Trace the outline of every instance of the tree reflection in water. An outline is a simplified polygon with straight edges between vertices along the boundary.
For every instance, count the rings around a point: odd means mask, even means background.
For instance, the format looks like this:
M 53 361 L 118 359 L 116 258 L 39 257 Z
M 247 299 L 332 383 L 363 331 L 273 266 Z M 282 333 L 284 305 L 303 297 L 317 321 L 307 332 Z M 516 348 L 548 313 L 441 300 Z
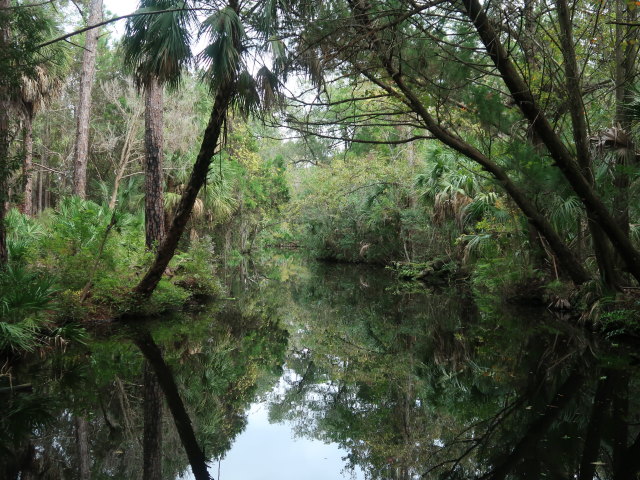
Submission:
M 481 300 L 476 303 L 465 291 L 401 288 L 381 270 L 339 265 L 308 267 L 284 259 L 270 275 L 280 281 L 238 282 L 233 294 L 238 300 L 191 318 L 175 319 L 114 335 L 125 330 L 121 326 L 80 348 L 16 362 L 12 371 L 13 390 L 5 377 L 0 377 L 0 401 L 4 409 L 0 424 L 0 478 L 79 478 L 89 469 L 92 478 L 140 479 L 144 468 L 143 402 L 158 402 L 158 392 L 143 370 L 143 358 L 157 375 L 169 409 L 154 418 L 162 432 L 162 477 L 170 480 L 193 468 L 196 478 L 207 478 L 205 461 L 223 457 L 246 424 L 246 411 L 257 395 L 267 396 L 271 421 L 292 421 L 297 434 L 336 443 L 348 452 L 348 464 L 359 467 L 370 479 L 524 479 L 559 478 L 637 480 L 640 460 L 640 432 L 637 355 L 621 346 L 614 346 L 540 312 L 510 310 Z M 286 365 L 281 387 L 272 391 Z
M 232 304 L 223 311 L 218 307 L 195 318 L 179 318 L 149 326 L 153 333 L 143 327 L 128 330 L 120 325 L 103 338 L 91 341 L 87 348 L 52 354 L 44 358 L 24 359 L 13 367 L 13 381 L 32 383 L 34 392 L 0 392 L 3 414 L 0 424 L 0 478 L 80 478 L 83 461 L 89 465 L 91 478 L 143 478 L 143 444 L 149 441 L 143 434 L 143 402 L 158 402 L 157 395 L 144 395 L 143 357 L 158 376 L 169 414 L 156 417 L 162 432 L 162 478 L 173 479 L 192 469 L 196 478 L 209 478 L 204 462 L 223 456 L 246 423 L 246 412 L 255 395 L 270 388 L 280 374 L 288 334 L 278 326 L 277 318 L 258 306 L 241 310 Z M 84 419 L 86 453 L 81 455 L 76 440 L 77 418 Z
M 321 283 L 315 277 L 291 290 L 290 330 L 298 333 L 291 339 L 286 388 L 271 394 L 270 416 L 273 421 L 292 420 L 299 434 L 333 442 L 348 450 L 350 466 L 359 466 L 372 479 L 492 479 L 519 478 L 638 479 L 640 444 L 638 420 L 637 362 L 621 347 L 613 347 L 540 312 L 514 312 L 488 304 L 477 309 L 461 291 L 434 291 L 427 295 L 392 289 L 369 276 L 366 282 L 337 265 L 324 271 Z

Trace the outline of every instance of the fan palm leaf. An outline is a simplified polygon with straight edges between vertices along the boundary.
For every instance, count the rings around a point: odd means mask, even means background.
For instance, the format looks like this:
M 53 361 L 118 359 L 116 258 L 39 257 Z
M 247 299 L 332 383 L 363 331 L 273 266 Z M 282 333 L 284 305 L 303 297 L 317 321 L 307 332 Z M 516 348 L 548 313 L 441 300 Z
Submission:
M 168 10 L 176 10 L 152 15 L 138 15 L 131 18 L 127 24 L 125 37 L 122 42 L 125 66 L 134 74 L 138 86 L 145 86 L 151 79 L 155 79 L 161 84 L 166 84 L 173 88 L 179 87 L 182 73 L 192 62 L 191 39 L 190 28 L 195 19 L 194 11 L 188 7 L 187 2 L 175 0 L 140 0 L 138 13 Z

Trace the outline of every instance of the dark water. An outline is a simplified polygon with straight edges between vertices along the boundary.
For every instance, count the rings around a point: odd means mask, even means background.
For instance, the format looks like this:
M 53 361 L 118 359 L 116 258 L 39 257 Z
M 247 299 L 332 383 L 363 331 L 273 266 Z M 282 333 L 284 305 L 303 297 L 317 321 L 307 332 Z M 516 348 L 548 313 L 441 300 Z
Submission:
M 153 388 L 143 373 L 146 356 L 149 368 L 159 368 L 149 349 L 160 347 L 163 379 L 177 387 L 177 396 L 168 395 L 169 404 L 182 403 L 213 478 L 232 480 L 376 478 L 380 479 L 571 479 L 637 479 L 640 465 L 640 403 L 637 354 L 633 349 L 596 338 L 540 310 L 519 311 L 486 301 L 475 301 L 469 293 L 455 287 L 431 291 L 397 283 L 387 271 L 349 265 L 306 264 L 279 256 L 266 270 L 243 267 L 231 286 L 231 299 L 209 305 L 197 313 L 176 315 L 133 328 L 115 324 L 91 333 L 85 346 L 70 346 L 18 362 L 10 376 L 0 369 L 0 478 L 90 478 L 142 479 L 144 443 L 144 404 L 153 405 Z M 194 478 L 185 451 L 185 439 L 174 426 L 175 411 L 166 406 L 149 421 L 161 431 L 163 479 Z M 32 387 L 9 391 L 7 387 L 28 384 Z

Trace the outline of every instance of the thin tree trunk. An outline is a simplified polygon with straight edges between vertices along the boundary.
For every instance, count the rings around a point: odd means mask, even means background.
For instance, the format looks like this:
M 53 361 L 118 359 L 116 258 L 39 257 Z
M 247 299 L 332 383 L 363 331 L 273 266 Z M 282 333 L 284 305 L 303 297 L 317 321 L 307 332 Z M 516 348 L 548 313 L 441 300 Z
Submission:
M 633 245 L 630 239 L 621 228 L 581 171 L 579 166 L 540 108 L 525 82 L 520 76 L 507 51 L 502 44 L 498 35 L 488 18 L 479 0 L 463 0 L 466 13 L 475 27 L 486 50 L 500 74 L 518 108 L 531 124 L 565 178 L 594 220 L 604 231 L 634 277 L 640 282 L 640 253 Z
M 146 247 L 151 250 L 157 247 L 163 239 L 165 230 L 164 221 L 163 186 L 163 174 L 162 170 L 163 160 L 163 88 L 156 78 L 151 78 L 145 86 L 145 146 L 146 150 L 145 163 L 145 219 Z
M 91 476 L 90 465 L 89 435 L 88 430 L 88 423 L 85 417 L 76 416 L 74 420 L 76 435 L 76 443 L 78 451 L 79 480 L 89 480 Z
M 379 53 L 379 60 L 386 71 L 404 97 L 403 101 L 420 117 L 430 132 L 441 142 L 479 164 L 483 168 L 494 176 L 528 219 L 544 237 L 563 268 L 575 284 L 582 284 L 589 280 L 590 276 L 582 264 L 577 261 L 573 253 L 523 190 L 518 187 L 501 167 L 477 149 L 451 133 L 439 124 L 437 120 L 431 115 L 422 101 L 405 82 L 403 77 L 389 57 L 383 54 L 386 50 L 382 42 L 376 35 L 377 30 L 372 25 L 365 6 L 353 4 L 354 15 L 359 21 L 364 34 L 372 39 L 374 50 Z M 368 71 L 360 70 L 361 74 L 392 95 L 397 97 L 399 92 L 394 88 L 378 80 Z
M 148 298 L 156 287 L 175 252 L 179 240 L 184 231 L 199 191 L 206 179 L 212 158 L 216 150 L 227 112 L 228 106 L 234 90 L 234 83 L 225 81 L 216 94 L 210 118 L 204 134 L 200 149 L 189 180 L 177 208 L 170 227 L 163 241 L 158 249 L 154 262 L 143 278 L 135 288 L 134 292 L 143 298 Z
M 407 103 L 422 119 L 431 133 L 440 141 L 480 165 L 495 178 L 524 214 L 546 240 L 564 270 L 575 284 L 580 285 L 589 280 L 590 276 L 582 264 L 576 260 L 574 254 L 555 231 L 550 223 L 539 211 L 535 205 L 523 190 L 519 188 L 502 168 L 471 145 L 453 135 L 444 128 L 434 119 L 420 100 L 407 86 L 399 73 L 394 70 L 392 64 L 386 64 L 387 68 L 392 78 L 405 97 Z M 361 72 L 380 87 L 388 89 L 393 95 L 397 93 L 365 72 Z
M 6 240 L 5 217 L 5 205 L 6 201 L 7 181 L 10 174 L 9 165 L 9 114 L 11 104 L 9 94 L 8 75 L 1 75 L 0 78 L 0 269 L 8 262 L 8 254 Z M 8 26 L 3 25 L 0 29 L 0 51 L 4 50 L 8 44 L 10 39 L 10 32 Z M 0 9 L 8 9 L 10 6 L 10 0 L 0 0 Z
M 633 84 L 638 53 L 638 30 L 636 26 L 621 25 L 625 22 L 636 23 L 638 14 L 636 4 L 632 7 L 623 0 L 616 0 L 615 50 L 616 54 L 615 61 L 616 103 L 615 122 L 616 126 L 620 126 L 631 140 L 632 122 L 627 110 L 633 96 Z M 615 191 L 613 201 L 613 211 L 615 219 L 622 230 L 629 236 L 630 230 L 629 205 L 630 199 L 630 187 L 631 183 L 628 170 L 635 158 L 635 144 L 630 140 L 629 144 L 616 153 L 616 165 L 613 181 Z M 624 265 L 623 259 L 617 256 L 615 264 L 620 267 Z
M 144 422 L 143 445 L 143 480 L 162 480 L 162 431 L 163 403 L 162 392 L 155 373 L 147 360 L 145 360 L 143 365 L 144 391 Z
M 33 104 L 25 105 L 26 113 L 24 117 L 24 147 L 23 170 L 23 194 L 22 213 L 31 216 L 33 213 L 33 133 Z
M 138 116 L 137 112 L 132 115 L 128 124 L 128 127 L 123 146 L 121 151 L 119 164 L 114 181 L 114 185 L 109 204 L 109 207 L 112 211 L 116 206 L 119 187 L 128 165 L 132 146 L 136 130 Z
M 89 127 L 91 103 L 91 95 L 95 74 L 95 66 L 99 29 L 87 30 L 82 63 L 82 71 L 80 79 L 79 96 L 76 118 L 76 140 L 74 154 L 73 194 L 86 198 L 86 187 L 89 146 Z M 89 12 L 88 25 L 94 25 L 102 20 L 102 0 L 91 0 L 89 6 Z

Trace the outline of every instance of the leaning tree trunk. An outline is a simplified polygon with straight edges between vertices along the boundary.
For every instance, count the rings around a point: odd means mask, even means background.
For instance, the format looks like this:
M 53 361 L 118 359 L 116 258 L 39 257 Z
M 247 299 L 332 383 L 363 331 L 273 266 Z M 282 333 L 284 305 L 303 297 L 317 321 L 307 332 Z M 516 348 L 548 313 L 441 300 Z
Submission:
M 387 51 L 382 41 L 375 33 L 377 31 L 369 17 L 367 9 L 360 4 L 353 4 L 352 8 L 364 35 L 371 39 L 373 49 L 377 53 L 382 66 L 394 83 L 397 89 L 377 80 L 369 71 L 360 70 L 361 74 L 394 96 L 402 95 L 402 101 L 418 115 L 432 135 L 446 145 L 480 165 L 496 179 L 528 219 L 546 240 L 550 248 L 556 256 L 563 269 L 570 277 L 575 284 L 579 285 L 588 281 L 590 277 L 584 266 L 579 263 L 568 246 L 560 237 L 549 222 L 523 190 L 516 185 L 504 169 L 477 149 L 453 134 L 440 124 L 438 120 L 432 116 L 420 97 L 415 93 L 405 81 L 403 76 L 390 57 L 379 52 Z
M 210 480 L 205 453 L 198 445 L 192 423 L 180 395 L 172 373 L 163 358 L 160 350 L 148 330 L 135 334 L 134 341 L 144 355 L 145 360 L 153 370 L 163 392 L 180 438 L 188 458 L 195 480 Z
M 164 235 L 163 173 L 162 169 L 163 161 L 163 88 L 156 78 L 150 78 L 145 87 L 145 146 L 146 150 L 145 163 L 145 221 L 146 247 L 151 250 L 160 244 Z
M 32 197 L 33 193 L 33 119 L 34 113 L 33 104 L 29 103 L 25 104 L 24 127 L 24 146 L 23 169 L 23 200 L 21 209 L 23 214 L 31 216 L 33 213 L 33 201 Z
M 9 116 L 10 104 L 8 79 L 8 75 L 1 75 L 0 78 L 0 269 L 8 262 L 8 254 L 6 242 L 5 215 L 5 206 L 7 187 L 7 182 L 10 172 L 8 155 L 10 138 L 9 133 Z M 10 39 L 10 34 L 8 25 L 2 25 L 0 28 L 0 51 L 5 51 Z M 0 10 L 3 10 L 3 15 L 10 6 L 10 0 L 0 0 Z
M 86 187 L 89 141 L 89 126 L 91 102 L 91 95 L 95 74 L 95 66 L 99 29 L 95 28 L 87 31 L 82 63 L 82 71 L 80 79 L 80 90 L 76 118 L 76 141 L 74 153 L 73 194 L 86 198 Z M 88 24 L 93 25 L 98 23 L 102 18 L 102 0 L 90 0 Z
M 214 103 L 208 124 L 205 131 L 199 152 L 186 188 L 180 200 L 170 227 L 158 249 L 154 262 L 143 278 L 135 288 L 134 292 L 143 298 L 149 297 L 156 287 L 175 252 L 179 240 L 184 231 L 199 191 L 206 179 L 211 161 L 216 149 L 225 120 L 228 108 L 235 86 L 233 81 L 226 81 L 219 89 L 215 97 Z
M 489 56 L 493 62 L 514 101 L 523 115 L 530 123 L 540 139 L 544 144 L 569 185 L 580 199 L 586 209 L 608 237 L 616 251 L 622 258 L 630 272 L 639 283 L 640 281 L 640 254 L 597 193 L 583 174 L 580 167 L 560 136 L 556 132 L 516 68 L 509 53 L 502 43 L 493 23 L 489 19 L 482 3 L 478 0 L 462 0 L 467 16 L 475 28 Z

